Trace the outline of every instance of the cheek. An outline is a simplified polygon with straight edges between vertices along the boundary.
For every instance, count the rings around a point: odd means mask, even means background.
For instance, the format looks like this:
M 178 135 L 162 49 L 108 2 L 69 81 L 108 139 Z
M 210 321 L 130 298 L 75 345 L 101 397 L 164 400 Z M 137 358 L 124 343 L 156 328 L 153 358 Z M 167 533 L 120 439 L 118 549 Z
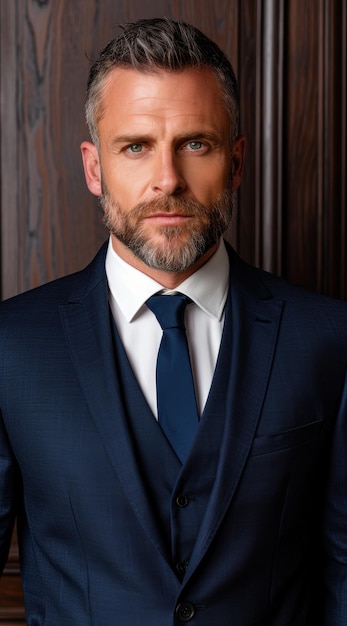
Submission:
M 207 204 L 213 202 L 229 185 L 229 171 L 222 167 L 207 167 L 205 168 L 198 168 L 195 172 L 191 172 L 189 183 L 189 186 L 195 197 L 200 203 Z
M 103 171 L 103 179 L 108 191 L 112 198 L 116 200 L 124 209 L 131 208 L 141 200 L 143 194 L 143 190 L 138 176 L 134 172 L 130 173 L 124 170 L 124 168 L 119 168 L 116 170 Z
M 113 167 L 108 167 L 108 178 L 110 179 L 114 192 L 120 194 L 126 198 L 133 199 L 136 203 L 144 199 L 144 196 L 147 194 L 150 187 L 151 176 L 152 174 L 150 160 L 139 159 L 137 160 L 119 160 L 115 162 Z

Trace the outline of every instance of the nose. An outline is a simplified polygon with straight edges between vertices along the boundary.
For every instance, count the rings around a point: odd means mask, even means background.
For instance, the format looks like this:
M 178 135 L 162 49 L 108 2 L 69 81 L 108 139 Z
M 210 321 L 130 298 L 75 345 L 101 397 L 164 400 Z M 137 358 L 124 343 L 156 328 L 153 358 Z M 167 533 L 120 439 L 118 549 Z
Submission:
M 153 165 L 152 182 L 152 190 L 157 194 L 162 194 L 167 196 L 172 195 L 177 195 L 183 192 L 186 187 L 186 183 L 178 162 L 179 160 L 176 154 L 170 150 L 163 149 L 158 151 L 155 157 Z

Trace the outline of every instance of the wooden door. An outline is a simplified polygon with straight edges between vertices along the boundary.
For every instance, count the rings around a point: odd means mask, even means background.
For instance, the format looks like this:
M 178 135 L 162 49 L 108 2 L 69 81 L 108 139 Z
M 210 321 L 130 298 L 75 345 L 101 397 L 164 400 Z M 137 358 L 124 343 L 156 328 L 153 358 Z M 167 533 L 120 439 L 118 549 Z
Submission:
M 241 128 L 248 140 L 246 171 L 229 239 L 246 260 L 287 277 L 294 283 L 341 298 L 347 298 L 346 251 L 347 231 L 346 210 L 346 0 L 131 0 L 0 0 L 0 143 L 1 295 L 5 298 L 80 268 L 90 260 L 106 237 L 97 200 L 86 190 L 79 153 L 79 144 L 87 135 L 83 111 L 84 90 L 91 60 L 117 30 L 117 24 L 143 17 L 170 16 L 188 21 L 202 29 L 224 49 L 232 61 L 240 82 L 241 106 Z M 0 624 L 24 624 L 17 549 L 15 540 L 0 588 Z

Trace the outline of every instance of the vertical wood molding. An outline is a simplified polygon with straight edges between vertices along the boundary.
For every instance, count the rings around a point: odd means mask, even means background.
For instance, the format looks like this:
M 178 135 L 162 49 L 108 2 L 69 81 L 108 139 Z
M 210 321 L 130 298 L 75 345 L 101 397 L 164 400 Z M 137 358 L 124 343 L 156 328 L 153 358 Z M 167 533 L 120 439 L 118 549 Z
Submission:
M 257 120 L 257 168 L 256 219 L 257 255 L 256 262 L 266 270 L 281 274 L 282 270 L 282 198 L 283 194 L 282 183 L 282 137 L 283 115 L 282 103 L 283 93 L 283 21 L 284 17 L 283 0 L 259 0 L 259 24 L 257 74 L 257 92 L 258 104 L 256 108 L 258 113 Z
M 322 53 L 320 57 L 320 80 L 322 96 L 319 100 L 320 106 L 320 126 L 318 135 L 321 139 L 319 143 L 321 169 L 322 174 L 320 184 L 319 213 L 321 222 L 318 263 L 319 271 L 319 289 L 330 295 L 347 296 L 346 273 L 346 248 L 347 244 L 346 221 L 346 145 L 347 141 L 346 126 L 347 109 L 346 104 L 346 76 L 347 72 L 346 61 L 346 4 L 344 0 L 332 2 L 328 0 L 322 0 L 322 9 L 320 13 L 322 40 Z
M 340 286 L 337 295 L 347 300 L 347 196 L 346 192 L 347 182 L 347 93 L 347 3 L 342 1 L 341 22 L 342 43 L 341 58 L 341 113 L 340 117 L 341 137 L 341 155 L 340 159 L 341 165 L 341 235 L 340 239 L 341 247 L 341 269 Z
M 319 0 L 304 3 L 300 0 L 290 0 L 286 6 L 286 78 L 284 88 L 285 113 L 284 122 L 285 152 L 285 181 L 283 202 L 285 275 L 293 282 L 328 295 L 342 298 L 347 296 L 346 273 L 346 104 L 346 4 L 344 0 Z
M 240 91 L 240 131 L 246 135 L 246 157 L 242 183 L 238 193 L 239 199 L 237 218 L 232 225 L 236 249 L 247 262 L 259 264 L 259 238 L 257 213 L 258 207 L 256 202 L 259 184 L 257 150 L 258 139 L 259 99 L 258 88 L 259 86 L 257 64 L 259 57 L 259 14 L 260 6 L 258 0 L 239 0 L 239 48 L 238 75 Z

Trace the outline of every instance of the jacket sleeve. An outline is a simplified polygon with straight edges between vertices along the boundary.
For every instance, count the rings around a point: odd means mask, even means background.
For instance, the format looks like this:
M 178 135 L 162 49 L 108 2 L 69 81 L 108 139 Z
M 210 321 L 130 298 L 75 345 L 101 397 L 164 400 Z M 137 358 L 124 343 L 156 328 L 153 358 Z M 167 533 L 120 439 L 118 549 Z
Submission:
M 325 565 L 325 583 L 326 589 L 324 626 L 345 626 L 347 622 L 347 376 L 346 378 L 340 408 L 333 436 L 333 443 L 331 451 L 330 474 L 328 478 L 328 484 L 326 505 L 323 530 L 326 560 Z
M 16 512 L 16 502 L 18 498 L 18 470 L 16 462 L 13 455 L 3 423 L 2 418 L 0 413 L 0 576 L 2 572 L 7 560 L 14 524 Z

